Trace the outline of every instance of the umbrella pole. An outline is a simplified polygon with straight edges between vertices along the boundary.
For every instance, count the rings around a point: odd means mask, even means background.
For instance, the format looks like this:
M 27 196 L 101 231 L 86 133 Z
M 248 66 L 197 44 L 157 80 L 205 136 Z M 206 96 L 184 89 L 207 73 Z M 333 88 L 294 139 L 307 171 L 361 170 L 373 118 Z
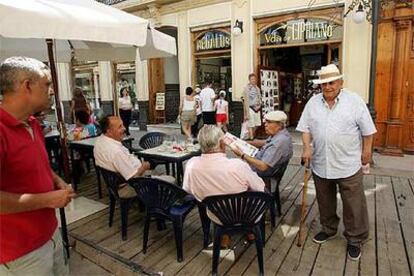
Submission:
M 57 123 L 58 129 L 60 133 L 60 143 L 62 154 L 63 164 L 64 178 L 67 183 L 70 182 L 68 153 L 66 145 L 66 138 L 67 136 L 65 124 L 63 120 L 62 109 L 59 94 L 58 83 L 53 50 L 53 39 L 46 39 L 48 51 L 49 64 L 50 68 L 54 92 L 55 102 L 56 109 L 58 122 Z M 68 236 L 65 212 L 64 208 L 60 208 L 60 214 L 62 233 L 62 238 L 65 249 L 66 254 L 68 258 L 70 257 Z
M 114 111 L 113 113 L 115 116 L 119 116 L 118 97 L 118 93 L 116 85 L 117 81 L 117 63 L 113 62 L 113 73 L 112 80 L 113 92 L 112 90 L 113 96 L 113 107 Z

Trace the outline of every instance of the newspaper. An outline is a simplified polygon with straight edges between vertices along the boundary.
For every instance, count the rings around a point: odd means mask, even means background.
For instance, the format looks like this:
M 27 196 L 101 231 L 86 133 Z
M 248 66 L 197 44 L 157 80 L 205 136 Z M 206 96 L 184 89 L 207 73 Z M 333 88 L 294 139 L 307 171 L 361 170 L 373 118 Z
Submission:
M 255 147 L 228 132 L 224 135 L 223 139 L 224 143 L 229 146 L 232 147 L 237 147 L 245 154 L 253 157 L 258 151 L 259 150 Z

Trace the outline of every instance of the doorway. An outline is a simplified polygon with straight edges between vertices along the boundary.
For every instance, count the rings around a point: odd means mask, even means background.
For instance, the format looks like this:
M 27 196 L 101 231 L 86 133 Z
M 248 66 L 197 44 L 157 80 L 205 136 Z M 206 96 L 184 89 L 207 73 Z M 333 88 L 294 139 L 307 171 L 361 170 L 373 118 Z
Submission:
M 260 63 L 259 70 L 260 85 L 263 102 L 263 110 L 265 113 L 273 110 L 283 110 L 288 116 L 288 125 L 295 126 L 299 120 L 306 103 L 312 96 L 321 92 L 320 87 L 313 84 L 312 80 L 317 78 L 317 72 L 321 67 L 331 63 L 336 64 L 340 69 L 341 65 L 340 60 L 341 52 L 340 42 L 333 44 L 323 44 L 302 46 L 290 47 L 278 47 L 259 50 Z

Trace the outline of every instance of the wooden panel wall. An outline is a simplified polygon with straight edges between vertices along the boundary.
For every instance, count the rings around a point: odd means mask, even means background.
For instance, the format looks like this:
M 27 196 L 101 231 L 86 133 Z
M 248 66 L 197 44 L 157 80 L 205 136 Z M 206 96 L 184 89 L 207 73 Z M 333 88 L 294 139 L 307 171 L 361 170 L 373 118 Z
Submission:
M 375 106 L 377 113 L 377 119 L 376 121 L 378 132 L 375 138 L 374 145 L 381 150 L 382 154 L 401 155 L 405 152 L 410 153 L 414 153 L 414 106 L 413 77 L 413 60 L 414 56 L 413 41 L 413 32 L 414 10 L 402 4 L 398 4 L 382 13 L 382 19 L 379 25 L 378 40 L 377 73 L 376 77 Z
M 150 59 L 148 63 L 148 68 L 149 90 L 149 109 L 148 113 L 149 117 L 149 123 L 155 123 L 155 108 L 156 92 L 165 92 L 164 68 L 164 58 L 156 58 L 154 59 Z

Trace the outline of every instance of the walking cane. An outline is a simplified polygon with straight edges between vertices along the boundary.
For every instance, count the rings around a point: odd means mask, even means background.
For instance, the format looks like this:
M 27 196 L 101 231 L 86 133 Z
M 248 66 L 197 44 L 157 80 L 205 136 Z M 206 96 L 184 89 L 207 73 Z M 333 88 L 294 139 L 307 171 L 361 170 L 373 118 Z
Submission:
M 304 184 L 302 194 L 301 212 L 300 223 L 297 244 L 298 247 L 301 247 L 303 242 L 303 233 L 302 235 L 306 214 L 306 199 L 307 193 L 308 181 L 311 175 L 310 169 L 309 166 L 305 166 L 304 179 Z M 301 165 L 304 165 L 304 162 L 302 161 Z

